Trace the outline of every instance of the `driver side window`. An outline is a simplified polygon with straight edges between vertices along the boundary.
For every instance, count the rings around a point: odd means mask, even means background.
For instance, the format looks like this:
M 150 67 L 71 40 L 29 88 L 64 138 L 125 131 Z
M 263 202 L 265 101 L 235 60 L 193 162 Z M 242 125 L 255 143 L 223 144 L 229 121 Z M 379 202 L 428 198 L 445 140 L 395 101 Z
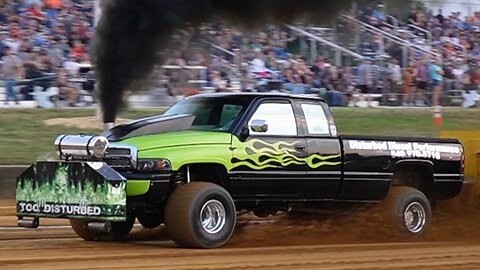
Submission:
M 256 111 L 252 117 L 249 121 L 250 135 L 272 135 L 289 136 L 293 136 L 297 135 L 297 126 L 292 106 L 290 103 L 263 103 L 258 107 Z M 263 120 L 268 127 L 266 132 L 257 132 L 253 131 L 250 127 L 253 120 Z

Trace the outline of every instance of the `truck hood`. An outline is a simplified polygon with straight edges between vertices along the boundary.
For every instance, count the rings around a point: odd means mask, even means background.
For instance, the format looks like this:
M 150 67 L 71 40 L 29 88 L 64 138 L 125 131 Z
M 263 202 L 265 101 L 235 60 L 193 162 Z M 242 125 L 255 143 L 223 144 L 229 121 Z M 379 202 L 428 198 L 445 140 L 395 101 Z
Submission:
M 130 138 L 163 133 L 190 129 L 195 116 L 186 114 L 176 114 L 172 115 L 158 115 L 140 119 L 124 124 L 116 126 L 108 131 L 101 134 L 110 141 L 121 141 Z
M 126 139 L 120 142 L 137 146 L 138 151 L 160 148 L 173 147 L 192 145 L 201 145 L 224 144 L 230 144 L 231 140 L 232 134 L 224 132 L 201 131 L 191 130 L 186 130 L 182 131 L 170 132 L 160 134 L 143 136 L 135 137 Z

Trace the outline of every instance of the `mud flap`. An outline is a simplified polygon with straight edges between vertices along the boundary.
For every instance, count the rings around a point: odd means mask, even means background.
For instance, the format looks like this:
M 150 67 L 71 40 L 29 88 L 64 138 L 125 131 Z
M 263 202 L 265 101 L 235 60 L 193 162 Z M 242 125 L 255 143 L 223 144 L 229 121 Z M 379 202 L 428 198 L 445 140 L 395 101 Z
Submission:
M 17 217 L 21 218 L 26 217 L 75 218 L 104 221 L 126 221 L 126 179 L 120 174 L 105 163 L 101 162 L 37 162 L 24 171 L 17 179 L 16 194 Z

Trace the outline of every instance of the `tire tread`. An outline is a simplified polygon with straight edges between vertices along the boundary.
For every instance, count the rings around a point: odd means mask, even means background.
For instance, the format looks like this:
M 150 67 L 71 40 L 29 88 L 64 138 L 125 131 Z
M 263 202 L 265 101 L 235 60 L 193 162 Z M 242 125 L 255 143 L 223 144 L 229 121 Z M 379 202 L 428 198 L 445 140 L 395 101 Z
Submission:
M 169 235 L 176 244 L 182 247 L 193 248 L 212 248 L 203 243 L 197 238 L 193 229 L 193 224 L 190 224 L 190 215 L 191 209 L 194 205 L 193 202 L 199 192 L 205 189 L 215 187 L 223 189 L 219 186 L 208 182 L 192 182 L 178 187 L 173 191 L 168 200 L 165 210 L 165 223 L 167 226 L 167 230 Z

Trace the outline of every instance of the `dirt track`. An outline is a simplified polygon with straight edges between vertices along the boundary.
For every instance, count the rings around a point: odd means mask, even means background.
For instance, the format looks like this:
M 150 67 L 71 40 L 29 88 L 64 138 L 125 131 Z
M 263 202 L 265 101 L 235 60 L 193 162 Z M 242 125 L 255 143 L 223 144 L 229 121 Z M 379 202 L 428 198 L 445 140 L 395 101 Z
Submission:
M 264 224 L 244 223 L 253 217 L 243 217 L 243 223 L 239 224 L 231 241 L 224 248 L 211 250 L 193 250 L 176 248 L 173 242 L 169 241 L 164 228 L 145 230 L 136 225 L 129 241 L 122 243 L 88 242 L 78 239 L 63 220 L 42 220 L 42 228 L 35 230 L 16 228 L 13 203 L 3 203 L 0 207 L 0 269 L 171 269 L 411 269 L 480 269 L 480 211 L 475 207 L 464 207 L 464 202 L 461 198 L 451 202 L 437 205 L 434 215 L 435 219 L 428 233 L 417 239 L 398 237 L 376 223 L 370 222 L 372 218 L 368 212 L 333 216 L 327 215 L 292 217 L 276 217 L 269 219 L 276 222 Z
M 0 261 L 3 269 L 27 268 L 34 269 L 76 269 L 80 268 L 101 269 L 111 268 L 118 269 L 258 269 L 397 269 L 406 268 L 429 269 L 479 269 L 480 265 L 479 253 L 480 245 L 472 245 L 445 243 L 408 243 L 332 245 L 282 246 L 243 248 L 230 247 L 213 250 L 187 250 L 174 248 L 170 242 L 161 241 L 147 242 L 131 242 L 122 244 L 102 243 L 88 243 L 72 238 L 60 238 L 50 237 L 46 239 L 32 240 L 18 240 L 2 241 L 0 250 L 2 254 Z

